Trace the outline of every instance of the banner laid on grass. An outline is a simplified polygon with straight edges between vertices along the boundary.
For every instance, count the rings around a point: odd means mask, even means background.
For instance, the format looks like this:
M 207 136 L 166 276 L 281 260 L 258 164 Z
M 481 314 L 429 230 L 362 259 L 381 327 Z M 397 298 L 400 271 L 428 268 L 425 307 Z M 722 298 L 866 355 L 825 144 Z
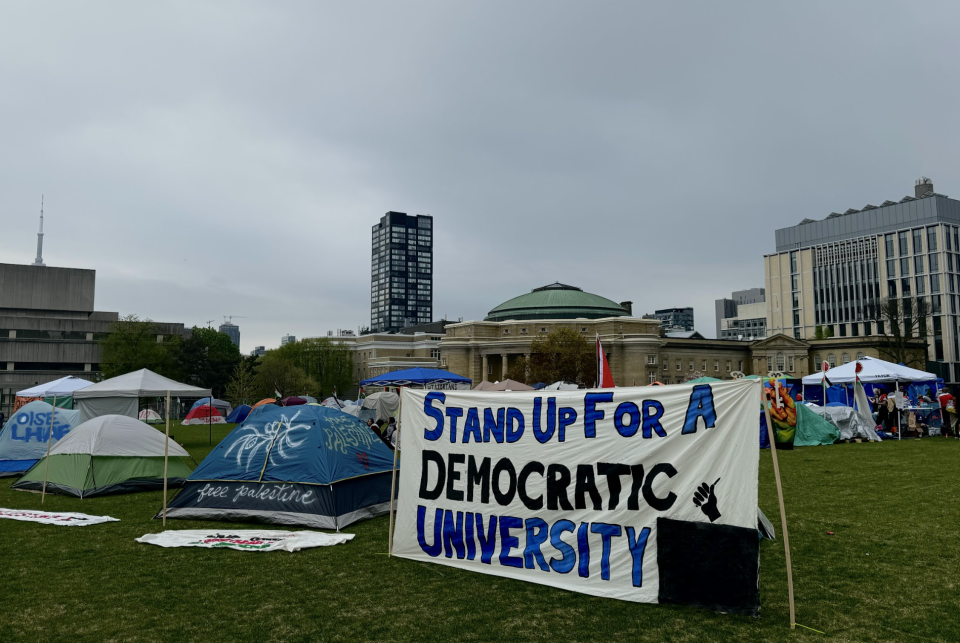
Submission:
M 96 516 L 71 512 L 51 512 L 0 508 L 0 518 L 56 525 L 81 526 L 116 521 L 120 520 L 107 516 Z
M 307 548 L 344 544 L 353 538 L 353 534 L 338 533 L 332 534 L 308 531 L 254 530 L 228 530 L 170 530 L 155 534 L 147 534 L 134 540 L 141 543 L 151 544 L 163 547 L 183 547 L 226 548 L 244 551 L 274 551 L 281 550 L 294 552 Z
M 760 380 L 737 380 L 707 384 L 547 392 L 502 392 L 403 390 L 401 427 L 403 450 L 394 552 L 399 556 L 544 584 L 584 593 L 639 602 L 689 604 L 753 615 L 759 610 L 758 573 L 757 498 Z

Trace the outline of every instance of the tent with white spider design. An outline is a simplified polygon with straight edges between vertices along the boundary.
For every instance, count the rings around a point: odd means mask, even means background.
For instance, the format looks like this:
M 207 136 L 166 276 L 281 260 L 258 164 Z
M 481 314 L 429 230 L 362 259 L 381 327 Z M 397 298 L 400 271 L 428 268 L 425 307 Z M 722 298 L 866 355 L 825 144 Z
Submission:
M 290 407 L 267 407 L 259 414 L 252 414 L 220 443 L 191 474 L 182 490 L 168 505 L 167 518 L 258 522 L 326 529 L 339 529 L 354 522 L 387 513 L 389 509 L 393 455 L 374 432 L 358 419 L 339 410 L 310 405 Z

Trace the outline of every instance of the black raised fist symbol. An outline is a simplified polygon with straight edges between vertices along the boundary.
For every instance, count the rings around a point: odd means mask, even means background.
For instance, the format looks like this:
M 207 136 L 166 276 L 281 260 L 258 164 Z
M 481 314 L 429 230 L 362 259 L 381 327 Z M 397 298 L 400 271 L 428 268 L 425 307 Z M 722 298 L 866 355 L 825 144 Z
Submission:
M 694 495 L 693 500 L 694 504 L 699 507 L 709 519 L 712 522 L 716 521 L 721 515 L 717 507 L 717 498 L 713 490 L 720 479 L 719 477 L 709 488 L 705 482 L 698 487 Z

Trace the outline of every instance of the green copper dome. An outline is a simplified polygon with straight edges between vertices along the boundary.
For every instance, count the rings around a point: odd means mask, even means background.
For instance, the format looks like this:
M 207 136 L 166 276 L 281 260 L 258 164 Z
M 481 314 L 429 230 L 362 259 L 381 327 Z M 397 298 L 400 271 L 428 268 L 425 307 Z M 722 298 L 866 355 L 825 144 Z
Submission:
M 594 294 L 587 293 L 576 287 L 557 283 L 535 289 L 528 293 L 509 300 L 492 309 L 488 314 L 484 321 L 528 320 L 545 319 L 574 319 L 578 318 L 595 319 L 609 317 L 629 316 L 629 311 L 616 302 Z

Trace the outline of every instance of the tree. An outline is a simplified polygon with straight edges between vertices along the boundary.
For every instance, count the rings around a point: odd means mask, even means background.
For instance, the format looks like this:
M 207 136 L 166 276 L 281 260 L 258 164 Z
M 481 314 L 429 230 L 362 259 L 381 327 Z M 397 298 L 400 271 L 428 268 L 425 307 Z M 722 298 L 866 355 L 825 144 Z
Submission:
M 158 341 L 160 333 L 158 326 L 150 319 L 141 319 L 136 315 L 131 314 L 120 318 L 111 325 L 110 333 L 100 341 L 102 352 L 100 364 L 104 377 L 109 378 L 146 368 L 164 376 L 174 378 L 178 377 L 176 356 L 179 351 L 179 336 L 165 337 Z
M 211 389 L 214 396 L 223 395 L 235 367 L 242 359 L 238 348 L 227 335 L 211 328 L 202 328 L 194 327 L 190 338 L 182 341 L 178 360 L 182 378 L 189 383 Z
M 243 359 L 234 368 L 233 374 L 228 382 L 226 389 L 226 399 L 236 406 L 256 401 L 252 399 L 255 392 L 255 376 L 250 361 Z
M 869 304 L 867 308 L 867 318 L 876 324 L 877 334 L 883 341 L 877 350 L 890 361 L 910 365 L 912 362 L 922 368 L 924 365 L 913 344 L 918 339 L 926 339 L 927 329 L 926 321 L 931 312 L 928 301 L 922 297 L 901 299 L 889 298 Z
M 549 383 L 561 380 L 575 382 L 582 386 L 594 386 L 597 378 L 596 358 L 593 347 L 582 335 L 571 328 L 559 327 L 547 334 L 538 335 L 531 345 L 529 364 L 529 381 Z
M 270 351 L 258 360 L 257 372 L 255 379 L 255 388 L 257 395 L 263 398 L 271 398 L 275 396 L 275 392 L 279 392 L 282 397 L 310 392 L 316 389 L 316 383 L 308 377 L 304 371 L 295 365 L 292 361 L 277 354 L 277 351 Z
M 354 386 L 352 354 L 346 345 L 331 341 L 329 337 L 302 340 L 290 343 L 269 352 L 288 360 L 303 371 L 316 384 L 315 395 L 321 399 L 336 391 L 341 395 Z

